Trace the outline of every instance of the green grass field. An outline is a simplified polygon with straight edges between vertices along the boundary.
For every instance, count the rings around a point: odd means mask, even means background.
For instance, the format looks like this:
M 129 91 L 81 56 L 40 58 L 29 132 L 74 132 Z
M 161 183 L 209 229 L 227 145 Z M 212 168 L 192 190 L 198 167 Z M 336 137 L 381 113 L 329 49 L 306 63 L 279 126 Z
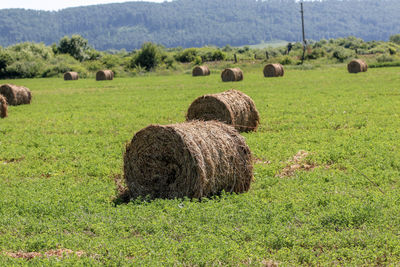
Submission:
M 245 68 L 244 82 L 222 83 L 216 70 L 208 77 L 193 78 L 189 74 L 127 78 L 117 78 L 113 81 L 96 82 L 92 79 L 66 82 L 61 79 L 41 79 L 1 81 L 25 86 L 31 89 L 34 97 L 31 105 L 9 107 L 9 118 L 0 120 L 0 265 L 146 265 L 150 266 L 171 265 L 185 266 L 238 265 L 262 266 L 274 263 L 284 265 L 362 265 L 399 264 L 400 257 L 400 68 L 379 68 L 355 75 L 348 74 L 344 65 L 312 70 L 287 69 L 283 78 L 263 78 L 261 64 Z M 255 179 L 249 192 L 239 195 L 223 194 L 212 199 L 135 201 L 128 204 L 115 204 L 117 194 L 114 178 L 122 174 L 122 158 L 125 144 L 133 137 L 134 133 L 150 124 L 166 124 L 183 122 L 187 108 L 194 99 L 203 94 L 220 92 L 232 88 L 240 90 L 252 97 L 260 113 L 261 123 L 258 132 L 243 134 L 255 157 Z M 292 176 L 279 176 L 300 149 L 309 153 Z M 50 256 L 55 250 L 64 251 L 64 256 Z M 305 163 L 311 168 L 301 168 Z

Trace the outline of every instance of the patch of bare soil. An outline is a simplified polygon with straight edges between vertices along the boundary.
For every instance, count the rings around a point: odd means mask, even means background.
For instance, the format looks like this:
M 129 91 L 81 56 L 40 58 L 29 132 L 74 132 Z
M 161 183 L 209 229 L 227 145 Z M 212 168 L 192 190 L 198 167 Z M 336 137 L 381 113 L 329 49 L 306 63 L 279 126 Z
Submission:
M 306 171 L 310 171 L 317 167 L 316 163 L 311 162 L 307 160 L 307 158 L 310 154 L 309 152 L 302 150 L 300 150 L 300 151 L 287 161 L 287 165 L 281 171 L 277 176 L 282 178 L 287 177 L 293 176 L 296 171 L 301 170 Z

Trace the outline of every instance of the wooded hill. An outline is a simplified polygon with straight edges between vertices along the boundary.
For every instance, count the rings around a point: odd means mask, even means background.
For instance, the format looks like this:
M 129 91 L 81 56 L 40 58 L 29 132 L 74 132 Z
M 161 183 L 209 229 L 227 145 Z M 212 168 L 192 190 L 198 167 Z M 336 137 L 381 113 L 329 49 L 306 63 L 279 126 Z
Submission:
M 260 43 L 264 41 L 275 40 L 299 41 L 301 36 L 300 4 L 294 0 L 269 0 L 265 1 L 249 0 L 177 0 L 170 2 L 159 3 L 139 2 L 132 2 L 71 8 L 53 12 L 18 9 L 0 9 L 0 45 L 4 47 L 21 42 L 43 42 L 48 45 L 57 42 L 62 36 L 79 34 L 88 40 L 97 50 L 118 49 L 124 48 L 130 50 L 140 47 L 142 43 L 149 41 L 161 44 L 167 47 L 198 47 L 209 45 L 224 46 L 228 44 L 235 46 Z M 306 38 L 316 40 L 343 37 L 352 35 L 367 40 L 388 40 L 390 35 L 400 33 L 400 0 L 325 0 L 325 1 L 304 2 L 305 14 Z

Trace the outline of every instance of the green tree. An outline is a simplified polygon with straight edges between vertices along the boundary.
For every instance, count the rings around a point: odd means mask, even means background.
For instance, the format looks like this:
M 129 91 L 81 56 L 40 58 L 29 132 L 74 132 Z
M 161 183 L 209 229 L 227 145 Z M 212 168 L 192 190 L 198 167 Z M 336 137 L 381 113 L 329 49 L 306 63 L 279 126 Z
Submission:
M 150 42 L 147 42 L 142 45 L 141 49 L 137 54 L 137 56 L 133 58 L 132 65 L 133 67 L 138 66 L 142 67 L 149 71 L 153 69 L 159 65 L 162 62 L 163 52 L 159 46 Z
M 1 48 L 0 51 L 0 77 L 2 77 L 5 70 L 6 70 L 7 66 L 11 64 L 13 61 L 13 60 L 9 53 L 7 53 L 7 51 Z
M 91 54 L 90 53 L 91 48 L 88 44 L 88 40 L 79 35 L 72 35 L 71 39 L 67 36 L 66 36 L 61 39 L 57 48 L 57 53 L 69 54 L 76 59 L 80 61 L 83 61 L 89 59 Z
M 400 34 L 398 34 L 390 36 L 390 41 L 397 44 L 400 44 Z
M 226 54 L 219 50 L 215 50 L 212 55 L 213 62 L 214 61 L 224 60 L 226 58 Z
M 177 54 L 176 54 L 175 58 L 177 61 L 184 62 L 191 62 L 195 60 L 198 54 L 197 49 L 195 48 L 188 48 L 181 52 Z

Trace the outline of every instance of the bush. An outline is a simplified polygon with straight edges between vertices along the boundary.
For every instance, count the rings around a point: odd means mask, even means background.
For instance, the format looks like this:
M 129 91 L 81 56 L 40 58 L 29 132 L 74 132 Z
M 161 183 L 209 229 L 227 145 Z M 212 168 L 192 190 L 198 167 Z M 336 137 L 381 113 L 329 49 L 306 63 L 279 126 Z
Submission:
M 400 34 L 398 34 L 390 36 L 390 42 L 397 43 L 395 44 L 400 44 Z
M 2 75 L 8 65 L 12 64 L 13 60 L 12 57 L 6 50 L 2 49 L 0 51 L 0 77 L 4 76 Z
M 6 67 L 6 76 L 12 78 L 29 78 L 40 77 L 44 65 L 42 62 L 38 61 L 17 61 L 12 64 Z
M 231 46 L 228 44 L 222 49 L 224 52 L 231 52 L 233 50 Z
M 147 42 L 142 45 L 141 49 L 136 55 L 133 59 L 132 63 L 132 67 L 135 67 L 140 66 L 144 68 L 148 71 L 152 70 L 153 69 L 159 65 L 162 61 L 163 52 L 162 51 L 160 47 L 150 42 Z
M 165 64 L 167 69 L 175 69 L 175 61 L 173 57 L 171 56 L 166 56 L 163 60 L 164 64 Z
M 389 55 L 385 54 L 383 54 L 381 55 L 376 58 L 377 62 L 381 62 L 379 63 L 386 62 L 393 62 L 394 60 L 394 58 Z
M 199 65 L 203 63 L 201 62 L 203 62 L 201 57 L 199 56 L 197 56 L 194 61 L 193 60 L 194 65 Z
M 111 69 L 116 66 L 120 65 L 120 58 L 118 56 L 110 55 L 106 55 L 100 58 L 100 62 L 104 65 L 106 69 Z
M 293 62 L 292 58 L 288 56 L 285 56 L 281 58 L 279 62 L 280 64 L 284 65 L 288 65 L 293 64 Z
M 332 54 L 332 57 L 338 60 L 339 62 L 343 62 L 348 59 L 354 56 L 354 53 L 350 50 L 341 47 L 337 47 Z
M 185 63 L 194 61 L 198 53 L 196 48 L 189 48 L 187 49 L 186 49 L 181 52 L 180 52 L 175 55 L 175 58 L 177 61 Z
M 213 61 L 213 52 L 211 51 L 202 51 L 201 55 L 200 56 L 202 61 L 204 62 L 209 61 Z
M 339 38 L 339 45 L 343 46 L 344 48 L 353 49 L 361 48 L 362 46 L 363 40 L 359 38 L 357 38 L 353 36 L 350 36 L 346 38 Z
M 390 55 L 394 55 L 397 54 L 397 49 L 393 47 L 389 47 L 389 51 Z
M 78 35 L 72 35 L 71 39 L 67 36 L 66 36 L 61 39 L 57 48 L 57 53 L 67 54 L 71 55 L 71 56 L 80 61 L 83 61 L 88 59 L 92 56 L 89 52 L 91 49 L 88 44 L 88 40 L 84 39 L 82 36 Z
M 225 59 L 226 58 L 226 54 L 224 53 L 220 50 L 215 50 L 212 55 L 212 60 L 215 61 L 220 61 Z
M 277 57 L 283 55 L 279 49 L 275 48 L 271 49 L 267 49 L 266 52 L 268 52 L 269 58 Z
M 96 72 L 104 68 L 103 64 L 101 64 L 103 63 L 97 60 L 93 60 L 95 61 L 87 61 L 82 64 L 91 72 Z
M 326 54 L 325 50 L 321 48 L 315 48 L 317 49 L 313 49 L 311 53 L 307 53 L 306 57 L 304 58 L 308 59 L 313 60 L 324 57 Z
M 388 67 L 400 67 L 400 61 L 392 61 L 394 62 L 389 62 L 373 63 L 368 65 L 369 68 L 373 68 Z
M 17 44 L 6 49 L 11 53 L 17 54 L 18 60 L 35 60 L 39 58 L 40 59 L 47 60 L 51 59 L 54 55 L 54 54 L 51 48 L 46 46 L 42 43 L 29 43 L 27 42 L 23 43 Z
M 369 50 L 369 53 L 374 54 L 383 54 L 387 51 L 386 50 L 385 48 L 381 46 L 378 46 L 374 48 Z
M 74 71 L 79 73 L 79 78 L 84 78 L 88 77 L 88 72 L 81 64 L 71 65 L 65 65 L 62 63 L 58 63 L 60 64 L 48 66 L 41 75 L 41 77 L 57 77 L 62 76 L 65 72 L 70 71 Z
M 321 48 L 327 44 L 329 42 L 325 39 L 321 39 L 320 41 L 316 42 L 313 46 L 313 48 Z

